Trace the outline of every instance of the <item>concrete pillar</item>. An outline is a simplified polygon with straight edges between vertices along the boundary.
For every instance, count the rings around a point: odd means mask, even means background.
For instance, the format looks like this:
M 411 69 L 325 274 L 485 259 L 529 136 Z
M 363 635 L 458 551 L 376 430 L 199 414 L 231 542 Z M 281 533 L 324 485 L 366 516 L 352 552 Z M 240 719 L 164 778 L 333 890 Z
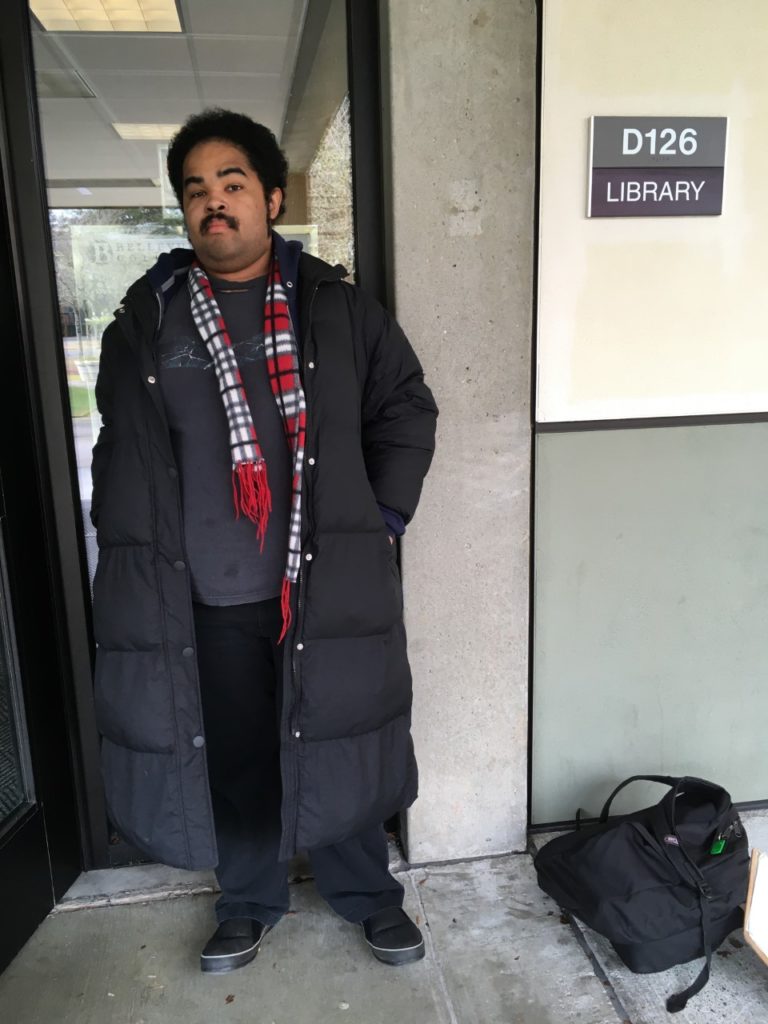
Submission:
M 420 356 L 439 405 L 438 450 L 417 515 L 402 546 L 406 618 L 414 680 L 414 735 L 421 776 L 420 797 L 408 816 L 408 853 L 412 863 L 486 855 L 524 848 L 527 816 L 530 400 L 536 59 L 535 0 L 390 0 L 384 7 L 384 59 L 390 107 L 394 288 L 395 312 Z
M 288 225 L 304 225 L 308 222 L 307 184 L 306 172 L 300 172 L 288 173 L 286 193 L 286 210 L 281 222 Z M 279 224 L 277 230 L 279 231 Z

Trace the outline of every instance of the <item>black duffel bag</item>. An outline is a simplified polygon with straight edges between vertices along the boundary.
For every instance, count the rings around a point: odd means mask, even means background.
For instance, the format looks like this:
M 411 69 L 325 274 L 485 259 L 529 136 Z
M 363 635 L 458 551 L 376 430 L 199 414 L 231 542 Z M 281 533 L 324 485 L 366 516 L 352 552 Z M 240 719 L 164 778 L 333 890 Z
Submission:
M 598 822 L 548 841 L 534 859 L 540 887 L 568 912 L 608 939 L 625 965 L 635 973 L 658 972 L 703 956 L 707 959 L 698 978 L 684 991 L 668 997 L 668 1012 L 677 1012 L 707 983 L 712 953 L 734 929 L 742 927 L 749 869 L 747 836 L 728 793 L 720 786 L 695 777 L 632 776 L 617 786 L 606 802 Z M 657 782 L 672 787 L 661 801 L 650 807 L 607 820 L 612 801 L 622 788 L 637 780 Z

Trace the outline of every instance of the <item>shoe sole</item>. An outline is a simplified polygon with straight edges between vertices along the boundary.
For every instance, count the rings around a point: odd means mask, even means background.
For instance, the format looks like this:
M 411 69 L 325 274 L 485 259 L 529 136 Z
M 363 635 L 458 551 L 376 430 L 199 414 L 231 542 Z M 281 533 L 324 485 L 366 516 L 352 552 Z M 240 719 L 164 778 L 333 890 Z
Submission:
M 208 956 L 201 955 L 200 962 L 200 968 L 203 973 L 216 974 L 225 974 L 248 965 L 256 958 L 263 940 L 272 928 L 268 927 L 253 946 L 239 953 Z
M 425 954 L 425 945 L 423 939 L 418 945 L 402 949 L 388 949 L 374 946 L 371 942 L 365 939 L 370 948 L 375 958 L 381 962 L 393 966 L 401 966 L 415 962 L 424 958 Z

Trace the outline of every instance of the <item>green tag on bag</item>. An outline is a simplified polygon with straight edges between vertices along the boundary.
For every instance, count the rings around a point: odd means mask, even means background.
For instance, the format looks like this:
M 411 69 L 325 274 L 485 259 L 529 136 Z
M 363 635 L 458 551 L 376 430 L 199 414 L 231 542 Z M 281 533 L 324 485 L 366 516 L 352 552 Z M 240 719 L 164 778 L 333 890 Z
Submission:
M 725 848 L 726 844 L 726 840 L 721 837 L 717 837 L 714 841 L 710 850 L 710 855 L 717 855 L 722 854 Z

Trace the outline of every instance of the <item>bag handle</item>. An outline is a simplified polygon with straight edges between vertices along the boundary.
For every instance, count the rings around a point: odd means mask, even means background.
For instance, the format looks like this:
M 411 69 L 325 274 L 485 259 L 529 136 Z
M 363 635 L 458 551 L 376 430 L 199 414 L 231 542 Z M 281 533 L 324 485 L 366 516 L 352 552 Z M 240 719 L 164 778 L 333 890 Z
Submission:
M 636 781 L 645 781 L 654 782 L 672 787 L 677 787 L 683 778 L 677 777 L 657 775 L 636 775 L 626 779 L 615 788 L 608 798 L 602 810 L 598 821 L 603 824 L 607 821 L 611 804 L 620 791 L 630 784 Z

